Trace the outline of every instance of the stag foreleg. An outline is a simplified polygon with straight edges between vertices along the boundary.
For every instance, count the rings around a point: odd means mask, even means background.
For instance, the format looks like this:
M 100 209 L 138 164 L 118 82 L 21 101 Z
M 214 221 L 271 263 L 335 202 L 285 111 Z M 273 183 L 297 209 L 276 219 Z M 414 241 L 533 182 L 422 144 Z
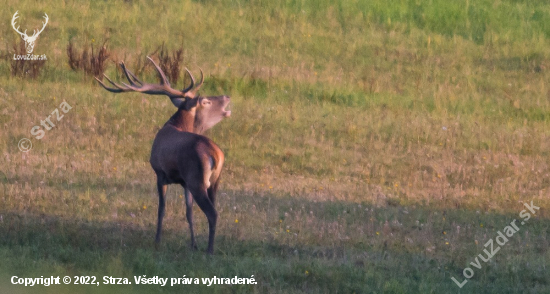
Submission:
M 161 238 L 162 224 L 163 218 L 165 214 L 165 198 L 167 185 L 166 185 L 159 179 L 157 179 L 157 186 L 159 197 L 158 217 L 157 228 L 156 239 L 155 237 L 156 246 L 158 247 Z
M 186 214 L 187 220 L 189 224 L 191 239 L 191 246 L 193 249 L 197 249 L 197 247 L 194 235 L 193 222 L 193 199 L 191 194 L 188 189 L 184 186 L 184 191 L 186 207 Z

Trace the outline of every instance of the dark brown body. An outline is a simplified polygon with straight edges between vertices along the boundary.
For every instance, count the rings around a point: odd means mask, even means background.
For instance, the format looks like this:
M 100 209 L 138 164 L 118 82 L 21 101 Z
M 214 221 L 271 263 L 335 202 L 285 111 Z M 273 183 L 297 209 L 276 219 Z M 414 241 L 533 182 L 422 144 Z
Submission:
M 191 237 L 191 246 L 196 249 L 193 227 L 192 207 L 193 199 L 205 214 L 209 223 L 209 239 L 208 252 L 213 254 L 213 247 L 217 217 L 217 212 L 215 208 L 215 198 L 220 176 L 224 161 L 224 154 L 217 145 L 205 136 L 181 131 L 171 125 L 167 125 L 160 130 L 156 136 L 152 149 L 150 163 L 157 176 L 157 185 L 159 196 L 159 204 L 156 243 L 160 242 L 162 227 L 162 223 L 165 211 L 165 204 L 166 184 L 180 184 L 184 189 L 187 210 L 186 213 L 189 224 Z
M 224 160 L 224 155 L 220 148 L 212 141 L 208 138 L 204 136 L 192 133 L 180 131 L 171 126 L 166 126 L 158 132 L 152 147 L 150 162 L 152 167 L 158 176 L 165 178 L 165 184 L 182 184 L 193 182 L 198 179 L 205 180 L 204 187 L 208 188 L 210 184 L 216 182 L 219 176 Z M 188 168 L 192 166 L 193 170 Z

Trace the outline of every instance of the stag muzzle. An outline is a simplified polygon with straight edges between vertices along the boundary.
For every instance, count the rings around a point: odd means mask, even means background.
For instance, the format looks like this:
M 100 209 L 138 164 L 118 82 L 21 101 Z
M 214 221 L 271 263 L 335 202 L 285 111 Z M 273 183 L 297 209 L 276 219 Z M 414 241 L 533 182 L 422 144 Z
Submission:
M 226 108 L 230 108 L 230 97 L 228 96 L 224 96 L 225 107 L 224 108 L 223 116 L 226 117 L 226 118 L 231 116 L 231 110 Z

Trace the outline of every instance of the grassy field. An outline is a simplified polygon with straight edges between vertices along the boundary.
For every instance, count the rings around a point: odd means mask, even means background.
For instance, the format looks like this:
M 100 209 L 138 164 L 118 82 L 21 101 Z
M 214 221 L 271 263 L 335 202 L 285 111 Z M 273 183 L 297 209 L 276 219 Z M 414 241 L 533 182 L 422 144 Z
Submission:
M 0 63 L 0 293 L 546 293 L 550 293 L 550 212 L 550 5 L 545 1 L 498 0 L 298 1 L 141 1 L 59 1 L 53 4 L 5 0 L 1 3 L 0 50 L 5 57 Z M 184 64 L 196 73 L 201 66 L 207 77 L 201 94 L 232 96 L 232 115 L 207 133 L 227 154 L 217 205 L 219 216 L 214 256 L 206 256 L 207 220 L 196 206 L 195 223 L 199 251 L 191 251 L 181 186 L 169 186 L 163 243 L 157 251 L 154 246 L 157 200 L 154 174 L 147 160 L 155 133 L 176 110 L 166 97 L 107 93 L 89 75 L 69 69 L 66 44 L 101 44 L 105 39 L 111 53 L 106 75 L 122 81 L 115 63 L 124 59 L 130 68 L 164 42 L 170 50 L 184 47 Z M 44 11 L 51 17 L 33 52 L 49 57 L 38 79 L 10 76 L 13 43 L 19 38 L 8 21 L 19 10 L 18 25 L 29 30 L 40 27 Z M 64 285 L 28 287 L 10 284 L 11 277 L 87 276 L 128 278 L 133 285 Z M 257 285 L 135 285 L 134 276 L 171 278 L 254 277 Z M 472 265 L 490 240 L 495 240 L 514 219 L 521 223 L 520 213 L 530 201 L 540 209 L 479 269 Z M 39 141 L 29 131 L 50 115 L 64 101 L 72 107 Z M 27 154 L 17 149 L 20 138 L 30 138 L 34 147 Z M 460 289 L 450 278 L 463 282 L 467 266 L 475 275 Z M 140 74 L 147 81 L 156 81 L 151 67 Z

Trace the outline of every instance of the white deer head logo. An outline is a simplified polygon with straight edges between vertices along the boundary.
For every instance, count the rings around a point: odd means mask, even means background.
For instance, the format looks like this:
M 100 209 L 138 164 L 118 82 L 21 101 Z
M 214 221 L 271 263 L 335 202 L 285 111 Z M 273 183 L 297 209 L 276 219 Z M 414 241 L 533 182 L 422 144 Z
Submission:
M 46 13 L 45 14 L 44 19 L 45 17 L 45 22 L 43 22 L 43 27 L 37 32 L 35 29 L 33 35 L 29 37 L 26 33 L 26 29 L 24 33 L 23 33 L 19 31 L 19 27 L 15 27 L 16 23 L 15 22 L 18 17 L 18 12 L 17 10 L 12 19 L 12 25 L 15 31 L 20 34 L 25 43 L 26 50 L 28 54 L 32 53 L 35 45 L 35 43 L 40 33 L 43 31 L 47 24 L 49 19 Z

